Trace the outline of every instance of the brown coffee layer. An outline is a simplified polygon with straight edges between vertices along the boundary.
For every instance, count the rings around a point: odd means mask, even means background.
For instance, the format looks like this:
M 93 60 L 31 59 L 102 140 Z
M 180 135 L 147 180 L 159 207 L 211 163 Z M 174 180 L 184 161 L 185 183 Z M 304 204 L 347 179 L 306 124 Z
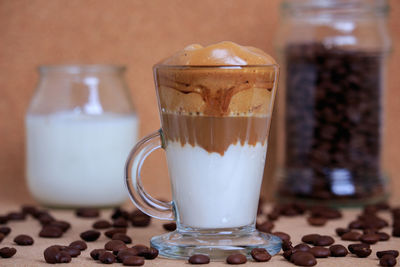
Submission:
M 223 117 L 182 115 L 176 114 L 162 113 L 162 121 L 164 136 L 167 142 L 172 141 L 180 142 L 182 146 L 188 144 L 201 147 L 210 153 L 215 152 L 223 155 L 230 145 L 240 143 L 242 145 L 246 144 L 254 146 L 258 143 L 265 144 L 268 135 L 270 120 L 269 116 L 239 116 Z
M 241 115 L 250 114 L 255 115 L 268 114 L 270 109 L 274 83 L 277 76 L 277 68 L 274 66 L 261 66 L 229 67 L 225 68 L 217 67 L 200 67 L 192 66 L 188 67 L 182 66 L 156 66 L 155 71 L 158 93 L 162 110 L 169 112 L 173 112 L 183 114 L 198 113 L 208 116 L 220 116 Z

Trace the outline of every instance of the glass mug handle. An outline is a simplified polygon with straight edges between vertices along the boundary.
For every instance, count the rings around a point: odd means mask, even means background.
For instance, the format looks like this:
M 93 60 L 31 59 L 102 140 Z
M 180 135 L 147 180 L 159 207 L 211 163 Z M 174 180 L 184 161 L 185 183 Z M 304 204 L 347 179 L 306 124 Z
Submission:
M 141 211 L 155 218 L 163 220 L 175 220 L 172 203 L 170 202 L 165 202 L 155 199 L 146 192 L 143 187 L 141 177 L 141 171 L 144 160 L 154 151 L 163 147 L 163 135 L 161 129 L 145 137 L 137 143 L 130 153 L 125 166 L 125 183 L 132 201 Z

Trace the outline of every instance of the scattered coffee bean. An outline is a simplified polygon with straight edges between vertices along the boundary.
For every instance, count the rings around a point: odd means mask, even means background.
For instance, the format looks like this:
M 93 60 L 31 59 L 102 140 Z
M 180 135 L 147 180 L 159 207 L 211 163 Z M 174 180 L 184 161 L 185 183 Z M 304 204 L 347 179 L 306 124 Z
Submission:
M 126 257 L 131 256 L 138 256 L 138 251 L 136 249 L 132 248 L 127 248 L 120 250 L 117 254 L 117 261 L 122 263 Z
M 116 219 L 121 217 L 125 219 L 129 219 L 130 215 L 127 211 L 121 208 L 117 207 L 118 208 L 115 208 L 111 216 L 111 219 L 115 220 Z
M 319 234 L 310 234 L 303 236 L 301 240 L 303 242 L 309 244 L 314 244 L 317 238 L 321 237 L 320 236 Z
M 354 254 L 358 257 L 363 258 L 367 257 L 371 254 L 372 250 L 370 248 L 362 247 L 357 247 L 353 248 L 354 253 L 352 254 Z
M 7 216 L 9 221 L 18 221 L 25 220 L 26 216 L 27 215 L 22 212 L 9 212 Z
M 266 262 L 270 260 L 271 258 L 271 256 L 266 249 L 262 248 L 255 248 L 251 250 L 251 255 L 254 260 L 258 262 Z
M 61 228 L 53 226 L 45 225 L 39 233 L 39 236 L 45 238 L 60 238 L 63 234 L 63 232 Z
M 154 259 L 158 256 L 159 252 L 156 248 L 150 247 L 148 251 L 145 253 L 141 255 L 145 257 L 143 258 L 150 260 Z
M 334 243 L 334 239 L 331 237 L 326 235 L 322 235 L 318 237 L 317 237 L 314 243 L 315 246 L 329 246 L 333 244 Z
M 115 257 L 112 253 L 108 252 L 102 252 L 104 253 L 100 253 L 98 259 L 101 262 L 105 264 L 111 264 L 115 262 Z
M 56 245 L 54 245 L 45 249 L 44 254 L 45 261 L 48 263 L 54 264 L 55 263 L 67 263 L 71 261 L 71 257 L 68 252 L 63 250 L 64 249 L 66 249 L 62 246 Z
M 64 251 L 60 250 L 62 251 L 59 251 L 55 256 L 57 264 L 58 263 L 67 263 L 71 262 L 71 257 L 68 252 Z
M 258 230 L 262 232 L 269 233 L 271 233 L 271 231 L 274 227 L 274 224 L 273 223 L 269 221 L 266 221 L 260 224 L 256 224 L 257 231 Z
M 395 266 L 397 263 L 396 258 L 390 255 L 385 255 L 381 258 L 380 259 L 379 264 L 382 266 Z
M 52 221 L 56 221 L 54 220 L 56 219 L 47 212 L 41 212 L 39 216 L 38 215 L 38 219 L 41 225 L 43 226 L 48 224 L 52 222 Z
M 132 247 L 132 248 L 136 249 L 138 253 L 138 256 L 143 256 L 147 254 L 148 252 L 149 254 L 149 248 L 147 246 L 140 244 L 138 244 Z
M 76 210 L 76 215 L 77 217 L 88 218 L 95 218 L 100 216 L 100 213 L 98 209 L 94 208 L 80 208 Z
M 285 239 L 282 243 L 282 249 L 283 251 L 287 251 L 293 249 L 292 242 L 290 241 L 285 241 Z
M 308 223 L 313 226 L 324 226 L 326 224 L 327 220 L 327 219 L 319 217 L 309 217 L 307 220 Z
M 379 241 L 386 241 L 390 239 L 390 235 L 386 234 L 388 233 L 382 232 L 377 232 L 376 234 L 380 235 L 379 236 Z
M 362 235 L 361 233 L 353 231 L 349 231 L 351 232 L 343 233 L 345 234 L 341 235 L 341 239 L 345 241 L 359 241 Z
M 364 222 L 360 220 L 357 220 L 350 222 L 348 226 L 349 229 L 363 229 L 365 226 Z
M 400 237 L 400 225 L 396 225 L 395 227 L 394 225 L 392 232 L 392 236 L 396 237 Z
M 19 235 L 14 238 L 14 242 L 18 245 L 23 246 L 28 246 L 33 244 L 34 242 L 33 238 L 27 235 Z
M 271 221 L 275 221 L 279 218 L 280 214 L 280 213 L 276 211 L 273 211 L 267 215 L 267 218 Z
M 118 218 L 113 221 L 113 227 L 118 228 L 126 228 L 128 227 L 128 223 L 127 220 L 121 217 L 122 218 Z
M 2 233 L 0 233 L 0 244 L 2 242 L 5 237 L 6 236 Z
M 310 252 L 317 258 L 325 258 L 330 256 L 330 251 L 329 249 L 324 247 L 319 247 L 318 246 L 310 248 L 309 252 Z
M 335 231 L 338 236 L 342 236 L 344 234 L 350 232 L 350 229 L 346 228 L 336 228 L 336 229 Z
M 141 211 L 137 209 L 130 214 L 130 219 L 132 226 L 137 227 L 145 227 L 149 225 L 151 221 L 151 217 Z
M 122 233 L 126 234 L 127 230 L 126 228 L 118 228 L 110 230 L 109 230 L 104 233 L 107 237 L 111 239 L 112 238 L 114 234 L 118 233 Z
M 317 262 L 314 255 L 313 254 L 309 252 L 300 251 L 291 255 L 290 259 L 295 265 L 300 266 L 313 266 L 317 264 Z
M 104 249 L 95 249 L 90 252 L 90 256 L 95 260 L 98 260 L 100 254 L 106 252 L 106 250 Z
M 106 250 L 113 251 L 116 246 L 121 246 L 121 245 L 125 247 L 126 247 L 125 243 L 123 241 L 119 240 L 111 240 L 106 243 L 104 247 Z
M 9 258 L 15 255 L 17 251 L 16 250 L 15 248 L 8 247 L 4 247 L 0 249 L 0 257 L 5 258 Z
M 95 230 L 87 230 L 89 231 L 82 232 L 80 235 L 81 238 L 85 241 L 90 242 L 95 241 L 99 238 L 100 234 L 100 232 Z
M 348 245 L 348 250 L 353 254 L 355 253 L 355 249 L 362 248 L 370 248 L 370 245 L 365 243 L 358 243 L 356 244 L 352 244 Z
M 5 236 L 6 236 L 11 232 L 11 228 L 6 226 L 2 226 L 4 227 L 0 227 L 0 233 L 4 235 Z
M 62 248 L 61 250 L 66 252 L 72 257 L 76 257 L 80 255 L 81 253 L 82 252 L 78 249 L 73 247 L 64 247 L 66 248 Z
M 0 215 L 0 224 L 6 224 L 8 221 L 8 216 L 6 215 Z
M 293 247 L 292 252 L 295 253 L 299 251 L 301 251 L 305 252 L 310 250 L 310 246 L 306 245 L 308 244 L 303 244 L 301 243 Z
M 172 223 L 165 223 L 164 222 L 163 227 L 166 231 L 170 231 L 171 232 L 176 230 L 176 223 L 174 222 L 170 222 Z
M 338 244 L 337 244 L 329 247 L 330 252 L 332 257 L 345 257 L 348 253 L 347 249 L 342 245 Z
M 380 236 L 379 235 L 374 233 L 369 233 L 371 234 L 364 234 L 360 237 L 360 241 L 364 243 L 370 244 L 374 244 L 378 242 L 380 240 Z
M 111 223 L 105 220 L 100 220 L 93 223 L 92 227 L 95 229 L 106 229 L 111 227 L 112 226 Z
M 78 240 L 76 241 L 75 241 L 71 243 L 70 243 L 69 247 L 72 247 L 80 250 L 81 251 L 85 250 L 87 249 L 87 245 L 84 241 Z
M 113 235 L 112 240 L 118 240 L 122 241 L 126 244 L 128 244 L 132 243 L 132 239 L 128 236 L 125 234 L 121 233 L 117 233 Z
M 291 255 L 293 254 L 293 250 L 291 249 L 289 250 L 284 251 L 283 256 L 287 261 L 290 261 L 291 259 Z
M 145 261 L 144 261 L 143 257 L 135 256 L 128 256 L 124 259 L 123 264 L 123 265 L 128 266 L 139 266 L 144 265 Z
M 66 222 L 67 221 L 63 221 L 55 220 L 57 221 L 52 221 L 48 224 L 46 226 L 58 227 L 59 228 L 64 232 L 65 232 L 71 227 L 70 223 Z
M 245 255 L 238 253 L 234 254 L 229 255 L 226 259 L 226 262 L 229 264 L 237 265 L 238 264 L 243 264 L 247 262 L 247 259 Z
M 206 264 L 210 263 L 210 259 L 207 255 L 199 254 L 195 254 L 191 256 L 188 261 L 191 264 Z
M 380 258 L 384 256 L 385 255 L 390 255 L 396 258 L 399 256 L 399 251 L 397 250 L 387 250 L 383 251 L 378 251 L 376 254 L 378 258 Z
M 291 237 L 287 233 L 281 232 L 274 232 L 271 234 L 277 236 L 283 241 L 290 241 Z
M 37 211 L 37 208 L 35 206 L 29 205 L 23 205 L 21 209 L 24 214 L 28 215 L 28 214 L 33 216 Z

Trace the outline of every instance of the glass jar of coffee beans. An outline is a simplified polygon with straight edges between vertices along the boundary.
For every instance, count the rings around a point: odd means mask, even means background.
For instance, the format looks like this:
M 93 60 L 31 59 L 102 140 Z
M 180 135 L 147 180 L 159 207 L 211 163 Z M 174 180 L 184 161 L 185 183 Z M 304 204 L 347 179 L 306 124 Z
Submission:
M 385 60 L 390 49 L 390 41 L 385 24 L 388 11 L 387 1 L 374 0 L 288 0 L 283 2 L 281 11 L 282 19 L 277 39 L 283 74 L 278 104 L 277 127 L 279 143 L 277 159 L 279 163 L 276 174 L 278 179 L 278 195 L 280 200 L 302 200 L 317 204 L 356 205 L 381 201 L 387 197 L 387 178 L 382 167 L 382 134 L 384 118 Z

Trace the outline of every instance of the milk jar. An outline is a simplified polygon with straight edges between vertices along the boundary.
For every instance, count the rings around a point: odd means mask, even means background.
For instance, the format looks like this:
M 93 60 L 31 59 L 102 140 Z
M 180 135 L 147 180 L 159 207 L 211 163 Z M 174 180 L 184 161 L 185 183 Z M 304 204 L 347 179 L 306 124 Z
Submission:
M 25 119 L 26 131 L 26 178 L 29 190 L 35 199 L 41 204 L 54 207 L 96 207 L 115 206 L 124 202 L 128 196 L 124 184 L 124 165 L 130 149 L 136 143 L 138 132 L 138 119 L 131 102 L 128 89 L 123 77 L 125 68 L 120 66 L 102 65 L 58 65 L 39 67 L 40 79 L 36 91 L 32 99 Z

